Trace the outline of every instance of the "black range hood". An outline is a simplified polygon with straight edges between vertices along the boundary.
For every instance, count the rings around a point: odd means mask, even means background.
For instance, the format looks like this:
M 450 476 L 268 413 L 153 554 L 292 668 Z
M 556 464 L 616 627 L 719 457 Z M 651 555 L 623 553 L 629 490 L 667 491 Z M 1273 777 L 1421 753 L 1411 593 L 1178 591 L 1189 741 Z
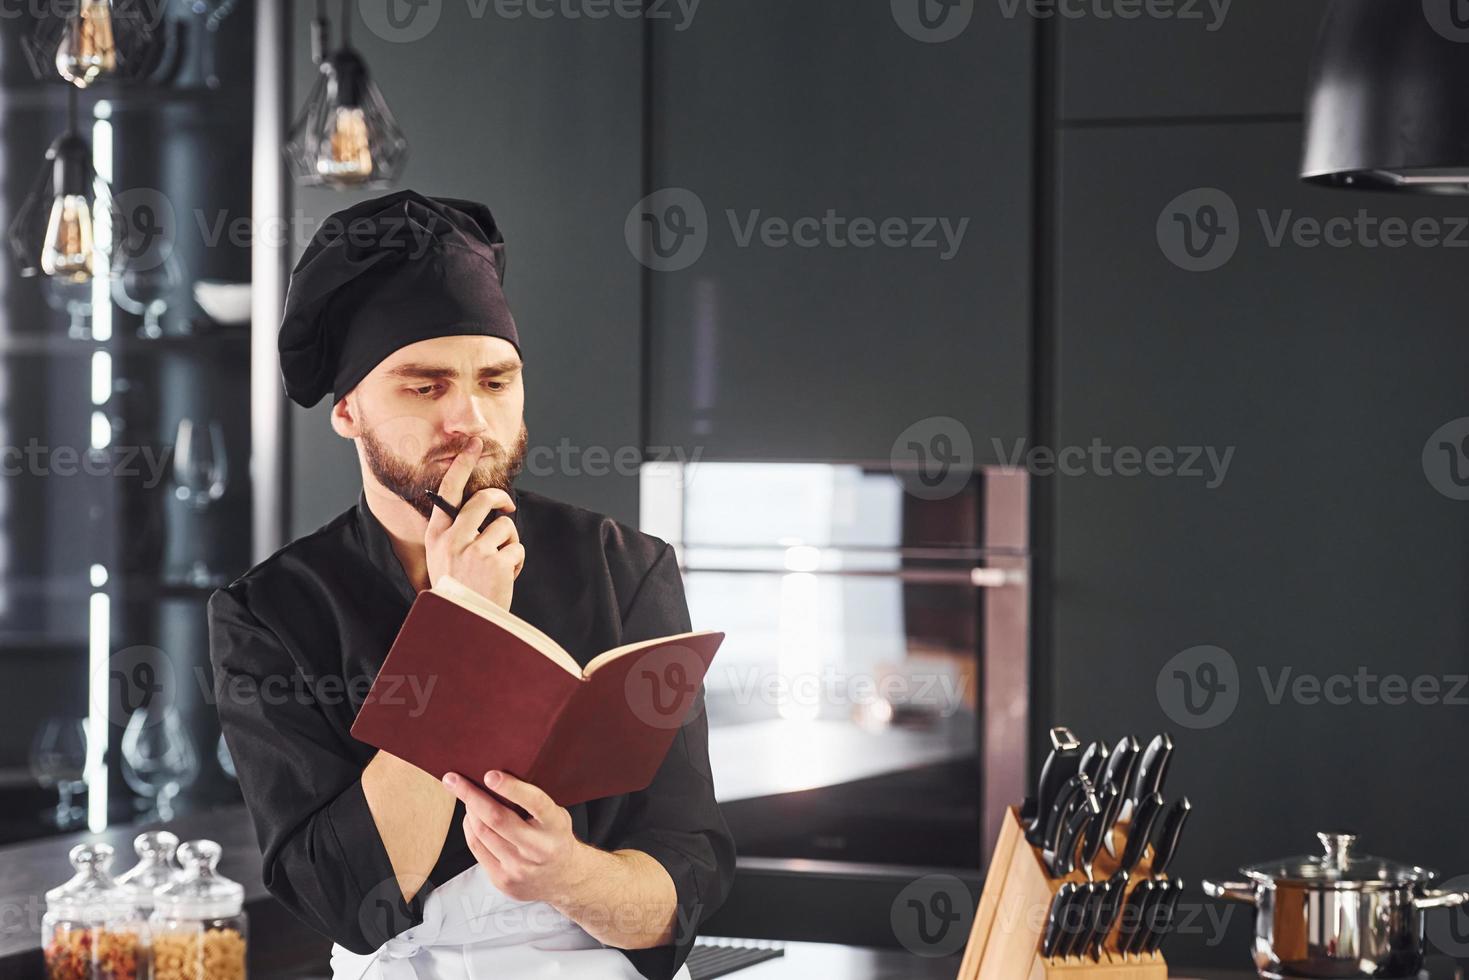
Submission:
M 1462 0 L 1334 0 L 1319 36 L 1308 88 L 1302 180 L 1321 186 L 1428 193 L 1469 193 L 1469 4 Z

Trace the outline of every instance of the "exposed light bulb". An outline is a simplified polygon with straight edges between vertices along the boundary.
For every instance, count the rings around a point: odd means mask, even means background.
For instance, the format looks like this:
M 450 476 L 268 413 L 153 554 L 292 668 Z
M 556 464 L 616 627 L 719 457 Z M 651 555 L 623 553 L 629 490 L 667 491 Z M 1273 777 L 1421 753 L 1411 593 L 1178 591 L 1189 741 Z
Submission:
M 102 75 L 115 73 L 117 56 L 112 12 L 109 0 L 81 0 L 78 10 L 70 17 L 56 54 L 56 67 L 61 76 L 79 87 L 85 87 Z
M 326 129 L 320 142 L 316 169 L 320 176 L 340 181 L 366 180 L 373 174 L 373 163 L 370 145 L 368 120 L 361 106 L 338 106 L 329 113 Z
M 93 235 L 91 210 L 84 195 L 58 195 L 53 202 L 48 221 L 41 257 L 41 268 L 46 275 L 68 279 L 74 282 L 86 282 L 92 277 Z

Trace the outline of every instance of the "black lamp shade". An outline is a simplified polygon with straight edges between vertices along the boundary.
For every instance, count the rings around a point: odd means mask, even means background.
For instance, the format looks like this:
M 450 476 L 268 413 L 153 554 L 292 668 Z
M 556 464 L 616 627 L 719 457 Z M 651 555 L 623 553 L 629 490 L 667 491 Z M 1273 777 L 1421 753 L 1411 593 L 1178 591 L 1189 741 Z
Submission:
M 1469 193 L 1469 5 L 1462 0 L 1335 0 L 1329 9 L 1319 37 L 1309 80 L 1301 179 L 1324 186 L 1429 193 Z

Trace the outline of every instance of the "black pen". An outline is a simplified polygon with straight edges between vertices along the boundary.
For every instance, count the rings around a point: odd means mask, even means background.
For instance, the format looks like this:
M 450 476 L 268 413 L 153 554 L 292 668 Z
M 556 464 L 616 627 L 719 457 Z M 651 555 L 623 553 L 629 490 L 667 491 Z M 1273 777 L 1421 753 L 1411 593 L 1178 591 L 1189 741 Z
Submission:
M 426 491 L 426 495 L 433 505 L 437 507 L 449 516 L 451 521 L 457 519 L 460 509 L 446 500 L 434 491 Z M 491 510 L 479 527 L 477 532 L 482 532 L 496 519 L 501 515 L 499 511 Z

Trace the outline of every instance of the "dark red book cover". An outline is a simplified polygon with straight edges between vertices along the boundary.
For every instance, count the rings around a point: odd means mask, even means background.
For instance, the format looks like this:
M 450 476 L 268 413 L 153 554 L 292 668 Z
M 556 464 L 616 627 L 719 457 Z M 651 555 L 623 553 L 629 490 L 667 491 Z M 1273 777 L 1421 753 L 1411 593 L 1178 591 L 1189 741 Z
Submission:
M 585 675 L 575 675 L 514 630 L 429 590 L 418 595 L 352 726 L 352 736 L 410 762 L 439 778 L 453 770 L 479 783 L 490 768 L 506 771 L 539 787 L 561 806 L 645 789 L 651 783 L 676 734 L 694 707 L 700 686 L 725 635 L 721 632 L 688 633 L 653 641 L 616 656 L 601 655 L 590 662 Z

